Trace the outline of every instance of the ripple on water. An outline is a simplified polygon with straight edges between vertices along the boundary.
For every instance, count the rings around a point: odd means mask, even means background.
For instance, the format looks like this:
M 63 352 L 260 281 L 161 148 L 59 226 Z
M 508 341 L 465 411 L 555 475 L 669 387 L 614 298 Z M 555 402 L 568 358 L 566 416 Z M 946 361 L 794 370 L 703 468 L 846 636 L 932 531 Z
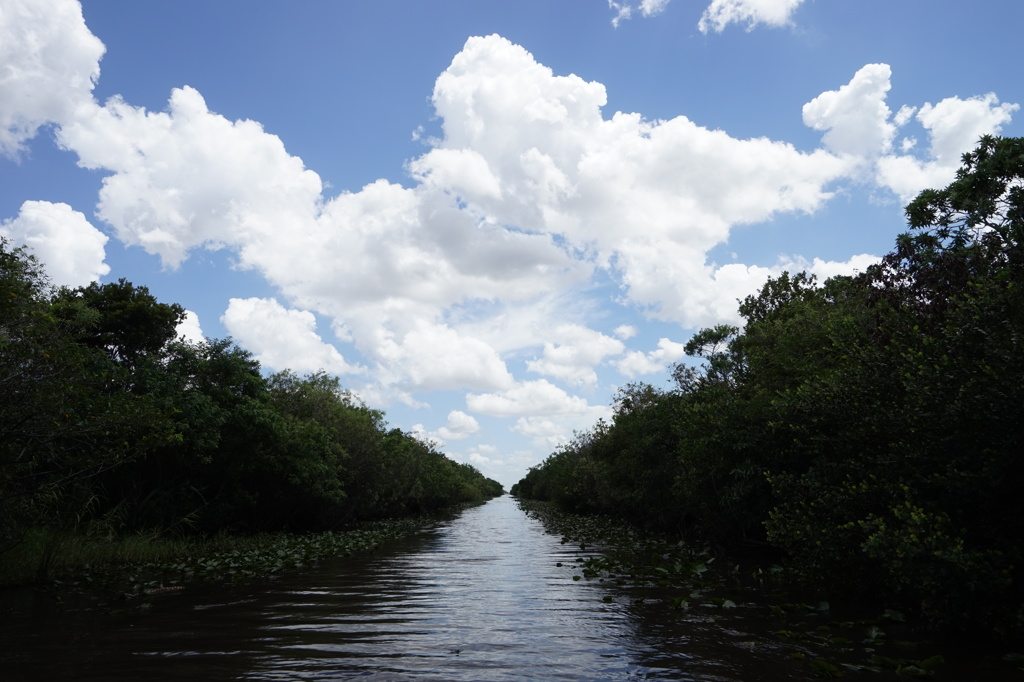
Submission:
M 4 628 L 7 646 L 31 645 L 31 665 L 5 666 L 4 679 L 9 680 L 199 680 L 531 680 L 700 680 L 706 682 L 750 682 L 806 679 L 743 647 L 743 632 L 729 632 L 712 623 L 664 622 L 665 610 L 639 607 L 605 583 L 572 580 L 575 553 L 519 510 L 512 498 L 504 497 L 470 510 L 455 519 L 362 556 L 347 557 L 258 587 L 189 589 L 163 599 L 149 612 L 94 619 L 78 625 L 67 623 L 44 638 Z

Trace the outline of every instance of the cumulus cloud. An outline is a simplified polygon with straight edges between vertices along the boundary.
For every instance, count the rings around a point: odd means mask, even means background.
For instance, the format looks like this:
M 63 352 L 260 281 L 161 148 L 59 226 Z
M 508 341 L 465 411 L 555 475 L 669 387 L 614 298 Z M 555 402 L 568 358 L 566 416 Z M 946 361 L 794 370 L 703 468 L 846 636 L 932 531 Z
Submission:
M 492 463 L 492 458 L 488 457 L 477 451 L 471 451 L 468 456 L 469 463 L 476 467 L 486 466 Z
M 81 166 L 112 171 L 101 189 L 99 212 L 123 242 L 139 245 L 175 268 L 196 248 L 234 248 L 242 267 L 258 269 L 295 304 L 330 317 L 338 337 L 349 339 L 381 365 L 387 379 L 421 390 L 457 386 L 495 390 L 512 381 L 494 350 L 442 322 L 447 310 L 471 301 L 514 303 L 544 298 L 589 275 L 590 264 L 575 262 L 549 233 L 530 233 L 485 220 L 461 206 L 460 195 L 498 197 L 497 184 L 486 181 L 486 161 L 475 151 L 435 149 L 409 167 L 422 182 L 414 190 L 381 180 L 325 202 L 319 177 L 285 149 L 280 140 L 253 121 L 231 121 L 208 109 L 199 92 L 187 87 L 173 91 L 166 112 L 150 112 L 114 98 L 102 106 L 94 106 L 59 132 L 59 143 L 78 153 Z
M 480 428 L 478 421 L 472 416 L 459 410 L 454 410 L 449 413 L 446 424 L 435 431 L 429 431 L 421 424 L 414 425 L 412 431 L 419 439 L 433 443 L 442 448 L 447 442 L 463 440 L 478 432 Z
M 196 313 L 190 310 L 186 310 L 184 319 L 176 328 L 176 333 L 179 338 L 183 338 L 187 341 L 193 343 L 200 343 L 205 341 L 205 336 L 201 328 L 198 316 Z
M 737 287 L 766 273 L 708 267 L 705 253 L 726 238 L 732 225 L 766 220 L 779 212 L 813 212 L 832 195 L 826 186 L 848 173 L 855 163 L 826 149 L 803 154 L 788 144 L 764 139 L 740 140 L 682 118 L 649 122 L 637 114 L 603 115 L 605 87 L 574 76 L 556 76 L 523 48 L 497 36 L 470 39 L 435 84 L 433 100 L 445 132 L 434 148 L 408 164 L 416 185 L 410 189 L 382 180 L 325 201 L 320 178 L 255 121 L 230 121 L 208 109 L 200 93 L 188 87 L 173 91 L 166 112 L 150 112 L 117 99 L 87 109 L 59 131 L 59 142 L 78 154 L 82 166 L 110 171 L 101 192 L 99 214 L 125 243 L 140 245 L 174 268 L 195 248 L 234 248 L 242 266 L 260 270 L 292 303 L 330 318 L 336 335 L 348 339 L 379 366 L 383 382 L 416 391 L 440 388 L 501 389 L 512 382 L 493 341 L 467 331 L 482 320 L 462 318 L 459 311 L 474 310 L 501 316 L 585 284 L 596 266 L 614 273 L 625 288 L 626 300 L 657 317 L 697 327 L 733 314 Z M 594 352 L 546 338 L 548 345 L 531 369 L 571 383 L 591 385 L 594 371 L 566 358 Z
M 946 186 L 954 177 L 963 153 L 974 148 L 981 137 L 988 134 L 998 134 L 1003 126 L 1010 122 L 1013 113 L 1020 108 L 1016 103 L 1000 103 L 994 92 L 985 95 L 964 99 L 957 97 L 946 98 L 934 105 L 926 103 L 918 109 L 903 108 L 896 124 L 905 124 L 916 110 L 914 117 L 927 132 L 930 140 L 929 148 L 924 158 L 905 153 L 887 155 L 878 161 L 877 183 L 891 189 L 906 203 L 923 189 Z M 900 151 L 908 152 L 913 150 L 916 141 L 907 140 Z
M 292 224 L 300 230 L 311 222 L 321 198 L 322 185 L 317 174 L 304 168 L 300 159 L 288 154 L 279 138 L 266 132 L 254 121 L 230 121 L 209 111 L 202 96 L 192 87 L 173 90 L 167 112 L 149 112 L 114 97 L 103 106 L 93 105 L 80 110 L 75 119 L 59 128 L 58 143 L 78 154 L 80 166 L 112 172 L 103 182 L 97 216 L 112 225 L 119 240 L 142 246 L 147 252 L 159 255 L 167 266 L 177 267 L 195 246 L 244 243 L 244 252 L 262 247 L 261 239 Z
M 110 272 L 110 267 L 105 262 L 105 245 L 109 238 L 93 226 L 82 213 L 74 210 L 66 204 L 43 201 L 26 201 L 22 205 L 16 218 L 4 221 L 0 226 L 0 234 L 16 245 L 25 245 L 44 265 L 53 285 L 75 287 L 88 285 Z
M 553 377 L 571 385 L 579 386 L 583 385 L 592 386 L 597 383 L 597 374 L 593 368 L 603 362 L 607 357 L 621 354 L 626 349 L 622 342 L 601 333 L 579 325 L 561 325 L 556 327 L 545 342 L 542 358 L 527 361 L 527 368 L 531 371 Z
M 858 70 L 850 82 L 836 90 L 823 93 L 803 106 L 803 122 L 815 130 L 826 131 L 822 139 L 825 147 L 837 154 L 850 154 L 873 159 L 889 151 L 891 146 L 896 127 L 890 120 L 890 110 L 886 103 L 886 96 L 891 86 L 891 70 L 888 64 L 869 64 Z
M 709 265 L 695 259 L 682 266 L 671 258 L 666 259 L 665 268 L 683 267 L 694 289 L 688 296 L 664 283 L 678 280 L 672 272 L 662 273 L 656 269 L 644 272 L 634 285 L 649 300 L 660 305 L 658 317 L 673 318 L 663 313 L 678 310 L 678 318 L 689 321 L 691 327 L 704 327 L 720 323 L 742 324 L 738 308 L 743 299 L 759 290 L 770 277 L 777 277 L 785 271 L 796 272 L 807 270 L 816 274 L 822 279 L 841 274 L 848 275 L 863 271 L 870 263 L 878 260 L 878 256 L 863 254 L 854 256 L 844 262 L 806 259 L 797 255 L 781 255 L 775 264 L 769 267 L 734 263 L 718 266 Z M 639 361 L 642 355 L 634 351 L 630 353 L 617 365 L 626 376 L 645 373 L 640 369 L 653 366 Z
M 879 256 L 868 254 L 858 254 L 843 262 L 835 261 L 826 261 L 817 257 L 808 262 L 804 259 L 788 264 L 784 269 L 794 272 L 805 270 L 813 274 L 822 282 L 832 277 L 839 276 L 850 276 L 864 272 L 872 265 L 881 261 Z
M 316 319 L 310 311 L 287 309 L 274 299 L 249 298 L 245 299 L 232 298 L 221 320 L 230 333 L 244 347 L 251 351 L 262 365 L 278 370 L 290 369 L 301 373 L 323 370 L 335 374 L 358 373 L 361 369 L 347 363 L 335 347 L 324 342 L 316 331 Z
M 708 252 L 728 239 L 734 226 L 759 224 L 785 213 L 815 213 L 848 181 L 877 182 L 902 195 L 948 171 L 981 132 L 997 131 L 1017 108 L 989 96 L 902 107 L 893 115 L 887 103 L 891 74 L 887 65 L 867 65 L 847 83 L 808 102 L 803 120 L 823 135 L 822 147 L 805 153 L 786 142 L 764 138 L 740 139 L 681 117 L 651 121 L 639 113 L 605 111 L 608 99 L 604 85 L 575 75 L 558 75 L 523 48 L 497 35 L 470 38 L 433 85 L 432 101 L 443 131 L 427 151 L 408 163 L 409 186 L 383 180 L 327 199 L 320 178 L 258 122 L 226 118 L 209 109 L 200 92 L 187 86 L 171 92 L 166 111 L 149 111 L 114 97 L 101 105 L 90 97 L 102 48 L 76 20 L 44 26 L 38 18 L 71 2 L 12 3 L 20 13 L 3 15 L 8 34 L 33 26 L 45 47 L 26 58 L 25 69 L 38 63 L 61 75 L 58 105 L 32 109 L 27 82 L 0 85 L 17 93 L 0 99 L 6 154 L 15 149 L 45 121 L 57 122 L 57 142 L 77 155 L 81 166 L 105 173 L 97 214 L 123 243 L 141 246 L 173 269 L 198 249 L 231 248 L 239 266 L 260 272 L 282 299 L 232 299 L 224 316 L 225 325 L 268 366 L 342 373 L 356 370 L 316 332 L 316 314 L 371 364 L 364 392 L 414 402 L 413 392 L 443 389 L 465 390 L 470 412 L 517 419 L 516 430 L 539 439 L 562 437 L 574 420 L 592 420 L 598 409 L 554 384 L 593 387 L 598 366 L 615 362 L 628 377 L 671 363 L 679 345 L 669 341 L 652 351 L 626 347 L 636 330 L 622 325 L 609 336 L 590 329 L 598 280 L 618 287 L 617 305 L 688 328 L 735 320 L 737 302 L 799 257 L 772 266 L 709 263 Z M 702 31 L 721 30 L 730 23 L 781 25 L 789 21 L 800 0 L 714 0 L 702 19 Z M 838 273 L 862 267 L 867 256 L 844 263 L 809 262 L 813 270 Z M 547 378 L 518 383 L 506 363 L 512 358 Z M 667 3 L 647 0 L 611 6 L 653 16 Z M 916 124 L 929 144 L 895 143 L 897 134 Z M 76 45 L 83 50 L 70 61 L 62 59 Z
M 599 420 L 610 420 L 614 411 L 610 407 L 600 406 L 590 406 L 587 410 L 574 414 L 547 416 L 531 416 L 519 417 L 511 428 L 513 432 L 530 439 L 535 446 L 550 451 L 570 441 L 576 433 L 585 432 L 591 429 Z
M 666 121 L 648 121 L 638 114 L 616 113 L 605 119 L 606 92 L 602 85 L 573 76 L 555 76 L 523 48 L 497 36 L 470 39 L 436 83 L 433 99 L 445 131 L 440 147 L 472 150 L 503 191 L 499 194 L 467 183 L 452 189 L 479 215 L 536 232 L 558 235 L 599 267 L 614 269 L 625 286 L 627 298 L 663 318 L 695 326 L 710 320 L 704 297 L 716 285 L 705 263 L 706 252 L 726 238 L 732 225 L 762 221 L 780 212 L 813 212 L 832 195 L 826 186 L 849 173 L 855 162 L 825 150 L 803 154 L 787 144 L 764 139 L 740 140 L 700 126 L 682 116 Z M 414 167 L 426 178 L 432 163 L 448 164 L 448 156 L 426 155 Z M 440 176 L 459 177 L 457 169 L 435 171 Z
M 648 121 L 638 114 L 616 113 L 607 120 L 601 110 L 608 99 L 603 85 L 573 76 L 555 76 L 523 48 L 497 36 L 470 39 L 436 83 L 433 99 L 446 135 L 440 143 L 446 148 L 474 150 L 504 190 L 500 196 L 468 186 L 453 188 L 482 213 L 532 228 L 566 235 L 581 247 L 596 246 L 597 255 L 607 259 L 623 237 L 639 231 L 628 227 L 642 224 L 644 233 L 699 247 L 722 238 L 732 223 L 761 221 L 778 211 L 807 211 L 816 209 L 830 194 L 822 186 L 843 174 L 846 164 L 827 152 L 800 153 L 790 145 L 765 139 L 742 140 L 699 126 L 682 116 L 666 121 Z M 446 157 L 426 155 L 417 166 L 421 173 L 434 162 L 445 163 Z
M 485 158 L 474 150 L 466 149 L 450 149 L 438 148 L 411 162 L 409 168 L 413 178 L 424 184 L 439 188 L 443 191 L 454 191 L 461 195 L 500 198 L 502 193 L 498 180 L 491 171 Z
M 764 140 L 740 141 L 681 118 L 651 123 L 634 114 L 601 115 L 607 97 L 601 84 L 554 75 L 520 47 L 494 36 L 471 39 L 436 83 L 434 100 L 446 132 L 435 148 L 408 165 L 419 184 L 411 190 L 382 180 L 325 202 L 319 178 L 254 121 L 230 121 L 209 110 L 199 92 L 187 87 L 173 92 L 166 112 L 149 112 L 116 99 L 88 110 L 59 132 L 60 143 L 79 154 L 81 165 L 114 172 L 104 182 L 98 213 L 126 243 L 141 245 L 173 268 L 196 247 L 237 249 L 241 266 L 259 269 L 295 304 L 330 317 L 336 332 L 380 364 L 385 380 L 420 390 L 458 386 L 492 390 L 509 384 L 510 377 L 489 343 L 443 321 L 468 303 L 504 314 L 517 305 L 532 305 L 587 278 L 595 265 L 619 268 L 630 298 L 665 318 L 698 325 L 716 312 L 700 301 L 714 281 L 704 270 L 704 252 L 727 236 L 730 224 L 761 220 L 778 211 L 813 210 L 829 196 L 823 185 L 842 173 L 845 163 L 825 152 L 801 154 L 788 145 Z M 565 345 L 548 349 L 533 368 L 571 382 L 593 382 L 589 369 L 578 374 L 557 355 L 575 352 Z M 666 248 L 683 255 L 678 267 L 657 283 L 649 281 L 650 264 L 663 260 Z
M 605 87 L 575 76 L 556 76 L 523 48 L 497 36 L 470 39 L 435 84 L 433 101 L 445 132 L 432 149 L 407 165 L 416 185 L 410 189 L 382 180 L 325 201 L 320 178 L 255 121 L 229 121 L 210 110 L 194 88 L 174 90 L 166 112 L 149 112 L 116 99 L 84 109 L 58 133 L 61 144 L 78 153 L 82 166 L 107 170 L 98 212 L 124 242 L 143 246 L 173 268 L 196 247 L 237 249 L 241 266 L 261 270 L 294 304 L 330 317 L 336 333 L 380 365 L 387 381 L 417 389 L 463 386 L 494 390 L 511 382 L 493 341 L 466 331 L 482 320 L 459 317 L 463 309 L 503 316 L 584 283 L 596 267 L 612 273 L 624 287 L 626 301 L 659 318 L 695 328 L 735 316 L 735 302 L 768 277 L 771 269 L 735 264 L 717 268 L 707 264 L 706 253 L 727 238 L 732 225 L 765 221 L 782 212 L 813 212 L 831 197 L 830 185 L 878 162 L 880 180 L 900 192 L 916 173 L 892 170 L 917 158 L 891 156 L 894 131 L 911 116 L 905 108 L 893 119 L 885 100 L 890 84 L 889 66 L 868 64 L 840 89 L 824 93 L 804 106 L 804 122 L 823 133 L 823 148 L 806 154 L 785 143 L 762 138 L 743 140 L 698 125 L 684 117 L 652 122 L 633 112 L 604 116 Z M 945 158 L 971 132 L 992 127 L 1013 110 L 988 100 L 955 101 L 913 110 L 933 138 L 932 153 Z M 549 345 L 530 368 L 571 383 L 590 384 L 594 375 L 564 360 L 567 354 L 589 352 L 547 338 Z M 715 3 L 708 11 L 717 16 L 749 16 L 772 23 L 796 6 Z
M 499 393 L 467 394 L 467 406 L 471 411 L 496 417 L 527 416 L 544 416 L 548 418 L 554 415 L 577 415 L 587 413 L 589 406 L 584 398 L 572 395 L 544 379 L 521 382 L 509 389 Z
M 25 142 L 35 136 L 39 128 L 48 123 L 62 123 L 74 116 L 80 107 L 92 101 L 92 90 L 99 75 L 99 62 L 105 50 L 103 43 L 89 31 L 83 18 L 81 6 L 77 0 L 6 0 L 0 11 L 0 106 L 0 155 L 15 158 L 24 147 Z
M 466 388 L 501 388 L 512 384 L 513 379 L 499 355 L 492 347 L 480 340 L 460 334 L 448 326 L 422 323 L 399 339 L 383 339 L 377 347 L 377 356 L 386 362 L 388 372 L 397 372 L 396 381 L 405 381 L 418 390 L 436 390 Z
M 619 325 L 613 332 L 615 336 L 621 340 L 627 340 L 637 335 L 638 331 L 634 325 Z
M 685 344 L 674 342 L 666 338 L 660 338 L 656 349 L 646 353 L 639 351 L 630 351 L 623 359 L 616 363 L 618 370 L 625 376 L 631 379 L 641 375 L 662 372 L 668 367 L 685 357 Z
M 480 426 L 476 419 L 470 415 L 458 410 L 454 410 L 449 413 L 447 424 L 440 429 L 440 434 L 448 439 L 455 440 L 463 439 L 479 431 Z
M 836 90 L 823 93 L 803 106 L 803 121 L 811 128 L 825 132 L 822 139 L 825 149 L 853 161 L 857 170 L 851 177 L 864 181 L 870 180 L 894 192 L 903 203 L 909 201 L 924 188 L 945 186 L 953 179 L 963 153 L 973 149 L 982 135 L 997 134 L 1019 108 L 1017 104 L 1000 102 L 994 93 L 968 98 L 952 97 L 944 99 L 937 104 L 926 103 L 920 106 L 904 105 L 893 115 L 886 101 L 891 85 L 891 68 L 886 64 L 869 64 L 857 71 L 850 82 Z M 912 136 L 904 137 L 896 151 L 894 142 L 899 131 L 916 120 L 929 138 L 928 150 L 916 154 L 917 140 Z
M 704 12 L 698 24 L 699 31 L 706 34 L 710 31 L 721 32 L 731 23 L 746 23 L 748 31 L 760 24 L 776 27 L 784 26 L 790 23 L 791 17 L 803 0 L 713 0 Z
M 564 426 L 553 419 L 545 417 L 529 417 L 518 419 L 513 430 L 527 437 L 544 442 L 552 447 L 559 442 L 564 442 L 566 438 L 566 430 Z

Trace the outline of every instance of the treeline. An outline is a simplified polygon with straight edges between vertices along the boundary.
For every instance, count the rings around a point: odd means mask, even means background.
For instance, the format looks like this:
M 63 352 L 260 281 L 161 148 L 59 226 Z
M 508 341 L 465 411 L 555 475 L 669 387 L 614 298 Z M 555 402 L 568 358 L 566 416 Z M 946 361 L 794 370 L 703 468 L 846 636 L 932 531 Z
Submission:
M 832 592 L 902 609 L 923 624 L 1012 638 L 1024 635 L 1024 158 L 1024 139 L 985 137 L 975 151 L 965 155 L 956 180 L 944 190 L 924 190 L 906 209 L 910 232 L 899 237 L 894 250 L 863 274 L 831 278 L 820 284 L 807 274 L 783 274 L 740 303 L 743 327 L 717 326 L 697 333 L 685 349 L 701 363 L 676 365 L 672 391 L 634 384 L 620 391 L 611 423 L 600 422 L 530 470 L 511 492 L 522 497 L 556 501 L 571 510 L 607 512 L 704 542 L 769 548 L 782 553 L 793 575 Z
M 142 531 L 193 534 L 331 530 L 365 520 L 427 512 L 460 503 L 481 501 L 504 493 L 501 486 L 469 465 L 456 463 L 427 444 L 386 424 L 383 412 L 369 408 L 325 372 L 301 376 L 288 371 L 265 376 L 251 354 L 226 339 L 193 344 L 175 336 L 184 311 L 180 305 L 160 303 L 145 288 L 125 281 L 53 290 L 40 264 L 24 250 L 0 240 L 0 559 L 32 529 L 100 529 L 109 536 Z

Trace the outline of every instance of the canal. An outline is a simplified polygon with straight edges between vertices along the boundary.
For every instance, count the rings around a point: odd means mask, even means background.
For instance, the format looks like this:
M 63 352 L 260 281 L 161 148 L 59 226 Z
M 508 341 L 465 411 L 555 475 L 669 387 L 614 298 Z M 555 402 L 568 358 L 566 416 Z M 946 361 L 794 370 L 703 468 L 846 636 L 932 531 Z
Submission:
M 117 613 L 73 610 L 47 621 L 47 609 L 3 618 L 0 679 L 25 680 L 355 680 L 697 680 L 711 682 L 757 682 L 817 679 L 810 668 L 798 664 L 755 632 L 766 627 L 738 610 L 728 619 L 695 616 L 678 617 L 661 604 L 638 602 L 622 589 L 606 582 L 573 580 L 574 547 L 549 534 L 507 495 L 365 555 L 332 560 L 297 574 L 250 586 L 197 586 L 157 598 L 148 610 Z

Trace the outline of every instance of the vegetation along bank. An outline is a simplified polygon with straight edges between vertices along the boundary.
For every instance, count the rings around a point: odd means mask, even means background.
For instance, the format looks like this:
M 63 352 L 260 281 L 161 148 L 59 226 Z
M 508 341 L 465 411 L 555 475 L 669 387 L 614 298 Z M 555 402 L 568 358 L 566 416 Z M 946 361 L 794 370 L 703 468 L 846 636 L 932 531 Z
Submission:
M 328 374 L 264 373 L 252 355 L 228 339 L 192 343 L 177 337 L 176 328 L 185 315 L 182 306 L 158 302 L 145 287 L 121 281 L 75 288 L 52 288 L 40 264 L 25 250 L 0 239 L 0 586 L 46 581 L 73 566 L 171 556 L 203 556 L 244 546 L 269 547 L 268 534 L 311 534 L 354 529 L 368 522 L 432 513 L 458 504 L 477 503 L 504 493 L 501 485 L 469 465 L 457 463 L 413 436 L 388 426 L 383 412 L 369 408 Z
M 964 160 L 955 180 L 945 189 L 924 191 L 905 208 L 910 230 L 897 238 L 893 251 L 862 273 L 818 282 L 804 273 L 780 275 L 740 303 L 743 327 L 721 325 L 698 332 L 686 348 L 700 362 L 676 365 L 671 390 L 635 383 L 620 390 L 611 422 L 602 421 L 550 455 L 512 488 L 520 498 L 554 501 L 567 510 L 610 513 L 697 543 L 758 552 L 782 560 L 790 578 L 833 597 L 900 610 L 919 628 L 1012 642 L 1024 640 L 1024 383 L 1024 139 L 985 137 Z

